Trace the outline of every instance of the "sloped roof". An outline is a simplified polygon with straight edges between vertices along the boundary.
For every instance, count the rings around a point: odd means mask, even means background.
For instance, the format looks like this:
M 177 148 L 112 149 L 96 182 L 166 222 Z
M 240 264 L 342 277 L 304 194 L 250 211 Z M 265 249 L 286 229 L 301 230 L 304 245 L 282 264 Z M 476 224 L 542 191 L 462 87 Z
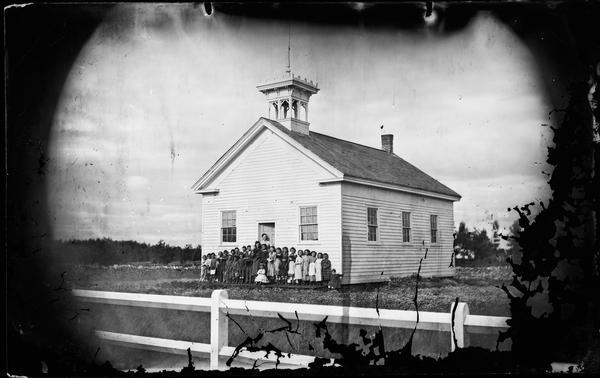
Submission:
M 351 142 L 311 131 L 308 135 L 290 131 L 289 129 L 277 122 L 269 119 L 262 118 L 286 134 L 300 144 L 343 173 L 345 177 L 349 177 L 368 180 L 382 183 L 413 188 L 460 198 L 460 195 L 395 154 L 390 154 L 385 151 Z

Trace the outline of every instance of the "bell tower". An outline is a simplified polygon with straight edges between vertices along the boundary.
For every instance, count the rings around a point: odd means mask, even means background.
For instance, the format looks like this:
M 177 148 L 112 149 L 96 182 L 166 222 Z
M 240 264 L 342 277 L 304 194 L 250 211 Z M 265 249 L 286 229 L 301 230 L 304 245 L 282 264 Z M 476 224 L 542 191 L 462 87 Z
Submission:
M 299 76 L 294 75 L 291 71 L 287 71 L 285 76 L 274 81 L 257 86 L 258 90 L 266 96 L 268 108 L 267 117 L 280 123 L 292 131 L 304 134 L 309 134 L 308 109 L 309 100 L 311 95 L 316 94 L 319 90 L 317 84 Z
M 267 117 L 277 121 L 292 131 L 308 135 L 309 134 L 308 107 L 309 100 L 311 95 L 315 94 L 319 91 L 318 84 L 301 77 L 294 75 L 291 69 L 291 25 L 290 28 L 288 46 L 288 57 L 287 68 L 284 76 L 264 84 L 258 85 L 257 89 L 265 95 L 267 100 Z

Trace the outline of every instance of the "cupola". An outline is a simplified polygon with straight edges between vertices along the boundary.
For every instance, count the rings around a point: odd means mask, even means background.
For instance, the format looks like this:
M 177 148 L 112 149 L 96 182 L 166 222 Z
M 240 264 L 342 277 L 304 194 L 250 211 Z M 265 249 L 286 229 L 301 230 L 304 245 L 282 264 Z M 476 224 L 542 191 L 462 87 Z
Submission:
M 259 91 L 265 94 L 268 108 L 267 113 L 267 117 L 280 123 L 292 131 L 304 134 L 309 134 L 308 107 L 310 96 L 317 93 L 319 89 L 316 82 L 294 75 L 289 69 L 284 77 L 257 86 Z

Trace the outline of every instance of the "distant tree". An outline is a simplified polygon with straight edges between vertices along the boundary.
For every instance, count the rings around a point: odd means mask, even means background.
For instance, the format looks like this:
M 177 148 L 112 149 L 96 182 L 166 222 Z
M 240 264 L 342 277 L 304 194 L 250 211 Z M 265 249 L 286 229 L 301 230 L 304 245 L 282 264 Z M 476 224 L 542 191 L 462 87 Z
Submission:
M 489 237 L 485 229 L 480 230 L 476 228 L 472 231 L 470 231 L 464 222 L 460 222 L 458 230 L 455 237 L 454 244 L 455 247 L 462 248 L 474 252 L 475 256 L 475 260 L 487 260 L 496 259 L 496 255 L 498 251 L 496 247 Z
M 495 257 L 497 250 L 496 246 L 492 242 L 488 236 L 486 229 L 479 230 L 475 229 L 471 236 L 470 249 L 475 252 L 475 259 L 478 260 L 487 259 L 491 257 Z
M 180 259 L 180 263 L 182 264 L 186 261 L 191 261 L 193 260 L 194 250 L 192 245 L 190 244 L 186 244 L 183 249 L 181 255 Z
M 166 264 L 172 261 L 174 256 L 174 253 L 166 248 L 166 244 L 164 240 L 160 239 L 157 243 L 153 248 L 154 252 L 155 250 L 155 255 L 157 259 L 157 262 L 164 264 Z
M 200 261 L 202 256 L 202 248 L 200 244 L 198 244 L 195 249 L 193 259 L 191 260 L 196 261 Z
M 200 246 L 194 248 L 190 245 L 183 248 L 176 246 L 171 246 L 167 244 L 162 240 L 155 245 L 149 245 L 145 243 L 140 243 L 136 241 L 118 241 L 107 238 L 98 239 L 54 241 L 52 245 L 52 252 L 55 257 L 56 261 L 71 264 L 91 264 L 110 265 L 144 261 L 148 261 L 164 263 L 181 260 L 181 259 L 190 260 L 200 259 Z
M 468 243 L 469 237 L 469 232 L 467 227 L 466 226 L 465 222 L 461 221 L 459 224 L 459 226 L 454 242 L 454 246 L 456 247 L 460 247 L 465 248 Z
M 509 256 L 513 256 L 513 258 L 518 255 L 521 249 L 519 242 L 519 237 L 522 229 L 519 223 L 519 219 L 516 219 L 509 228 L 509 235 L 507 236 L 508 246 L 508 252 Z

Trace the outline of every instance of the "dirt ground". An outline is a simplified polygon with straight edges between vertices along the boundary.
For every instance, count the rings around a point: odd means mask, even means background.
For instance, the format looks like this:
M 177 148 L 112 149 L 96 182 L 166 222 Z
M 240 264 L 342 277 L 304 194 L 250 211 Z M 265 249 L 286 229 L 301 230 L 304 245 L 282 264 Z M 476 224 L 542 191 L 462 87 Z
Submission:
M 308 303 L 362 307 L 374 307 L 378 304 L 379 308 L 410 310 L 414 310 L 414 301 L 416 277 L 394 278 L 383 284 L 360 285 L 351 285 L 338 290 L 315 289 L 269 286 L 251 286 L 212 284 L 199 281 L 199 268 L 195 266 L 123 265 L 106 267 L 77 265 L 66 268 L 66 286 L 73 288 L 158 294 L 209 297 L 214 288 L 228 288 L 229 298 L 277 302 Z M 457 267 L 455 276 L 451 278 L 419 278 L 418 303 L 420 311 L 449 312 L 451 304 L 458 298 L 462 302 L 467 302 L 471 314 L 503 316 L 510 316 L 508 296 L 499 288 L 504 283 L 509 283 L 512 277 L 512 269 L 506 265 L 492 267 Z

